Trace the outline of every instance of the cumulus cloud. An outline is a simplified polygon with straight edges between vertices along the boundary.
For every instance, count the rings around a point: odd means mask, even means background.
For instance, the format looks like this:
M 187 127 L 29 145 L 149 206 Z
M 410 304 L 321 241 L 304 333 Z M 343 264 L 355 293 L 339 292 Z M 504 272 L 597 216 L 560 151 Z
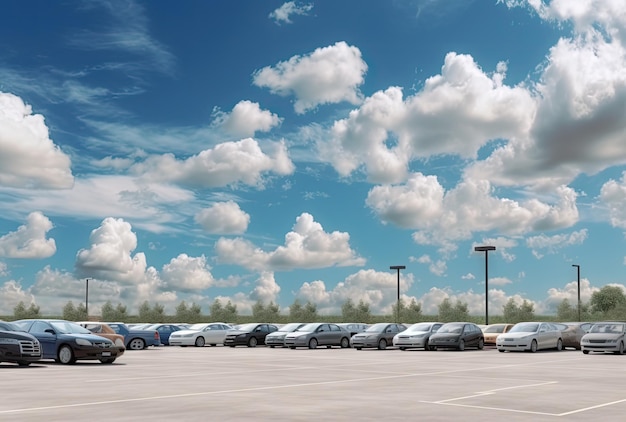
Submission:
M 24 103 L 22 99 L 12 94 L 0 92 L 0 186 L 33 189 L 68 189 L 72 187 L 74 181 L 70 166 L 70 159 L 49 137 L 49 132 L 42 115 L 32 113 L 32 108 Z
M 322 268 L 334 266 L 357 266 L 364 265 L 365 259 L 358 256 L 349 243 L 350 237 L 348 233 L 336 231 L 326 234 L 321 224 L 315 221 L 312 215 L 304 213 L 297 217 L 291 232 L 287 233 L 285 237 L 285 244 L 270 252 L 266 252 L 249 241 L 241 238 L 230 239 L 220 238 L 216 243 L 215 248 L 219 262 L 241 265 L 252 270 L 288 270 L 298 268 Z
M 273 272 L 267 271 L 263 271 L 259 274 L 259 278 L 255 282 L 255 286 L 253 290 L 248 293 L 244 292 L 238 292 L 231 296 L 218 296 L 214 299 L 219 299 L 222 304 L 224 304 L 228 301 L 237 306 L 238 313 L 244 315 L 250 315 L 252 312 L 252 308 L 257 301 L 261 301 L 265 306 L 271 302 L 277 304 L 278 295 L 281 289 L 279 285 L 275 281 Z
M 168 264 L 164 265 L 161 273 L 161 277 L 165 284 L 167 289 L 189 291 L 206 289 L 212 286 L 214 282 L 214 278 L 211 272 L 205 256 L 195 257 L 191 257 L 186 254 L 180 254 L 177 258 L 172 258 Z
M 366 203 L 384 223 L 391 223 L 403 228 L 420 230 L 413 238 L 418 243 L 432 243 L 468 239 L 474 232 L 494 230 L 509 235 L 518 235 L 532 231 L 562 228 L 573 225 L 578 220 L 578 211 L 576 207 L 576 193 L 570 188 L 563 186 L 556 190 L 555 204 L 551 205 L 535 199 L 528 199 L 521 202 L 506 198 L 498 198 L 494 196 L 492 187 L 488 181 L 465 180 L 446 192 L 435 177 L 414 173 L 409 178 L 406 184 L 377 186 L 371 189 L 367 196 Z
M 277 25 L 284 23 L 288 24 L 292 23 L 291 16 L 296 15 L 307 15 L 313 8 L 313 4 L 298 4 L 294 1 L 286 2 L 278 8 L 269 14 L 269 18 L 273 19 Z
M 568 283 L 562 288 L 551 287 L 547 292 L 548 296 L 540 305 L 536 312 L 551 314 L 555 314 L 559 305 L 566 298 L 571 305 L 576 306 L 578 302 L 578 281 L 573 281 Z M 593 293 L 600 289 L 592 286 L 588 279 L 580 279 L 580 297 L 582 303 L 586 303 L 590 300 Z M 623 289 L 625 286 L 619 286 Z
M 613 179 L 609 180 L 602 186 L 600 194 L 600 201 L 608 208 L 611 225 L 618 228 L 626 229 L 626 172 L 623 172 L 621 180 L 617 181 Z
M 503 259 L 507 262 L 511 262 L 515 260 L 516 256 L 509 252 L 510 249 L 516 247 L 518 244 L 516 240 L 514 239 L 503 237 L 498 237 L 496 238 L 484 238 L 480 244 L 481 245 L 490 245 L 496 247 L 496 251 L 492 252 L 501 255 Z M 474 247 L 479 246 L 479 243 L 474 243 L 471 247 L 471 251 L 474 252 Z
M 345 101 L 355 104 L 361 102 L 361 94 L 358 88 L 364 81 L 364 76 L 367 70 L 367 65 L 362 59 L 360 50 L 343 42 L 338 42 L 331 46 L 319 48 L 307 55 L 301 56 L 294 56 L 287 61 L 279 63 L 273 67 L 269 66 L 256 71 L 253 75 L 253 83 L 260 87 L 269 88 L 272 93 L 284 96 L 294 95 L 296 99 L 293 107 L 297 113 L 301 114 L 321 104 L 334 103 Z
M 221 187 L 239 184 L 262 187 L 264 182 L 263 175 L 270 172 L 280 175 L 287 175 L 293 173 L 294 165 L 290 159 L 284 141 L 270 145 L 270 151 L 269 155 L 262 151 L 258 143 L 253 139 L 247 138 L 240 141 L 222 143 L 184 160 L 178 160 L 173 154 L 167 154 L 148 157 L 144 162 L 135 164 L 132 168 L 133 172 L 150 181 L 164 181 L 208 188 Z
M 543 233 L 537 236 L 532 236 L 526 239 L 526 245 L 532 249 L 532 253 L 538 258 L 544 257 L 540 251 L 547 251 L 547 253 L 553 254 L 563 248 L 574 245 L 580 245 L 587 239 L 587 228 L 567 234 L 559 234 L 551 236 L 547 236 Z
M 447 265 L 445 261 L 441 260 L 433 261 L 429 255 L 423 255 L 417 259 L 417 263 L 425 264 L 429 265 L 429 271 L 433 274 L 439 276 L 444 276 L 447 269 Z
M 506 75 L 506 65 L 502 62 L 491 76 L 480 69 L 471 56 L 450 53 L 446 56 L 441 74 L 427 79 L 422 90 L 404 101 L 401 89 L 395 86 L 378 92 L 366 99 L 360 108 L 351 112 L 348 118 L 337 121 L 332 128 L 330 139 L 318 143 L 319 155 L 331 163 L 341 176 L 347 176 L 363 165 L 369 180 L 378 183 L 396 183 L 405 179 L 409 160 L 445 154 L 456 155 L 466 158 L 475 158 L 478 150 L 490 140 L 518 136 L 527 132 L 534 116 L 535 104 L 528 90 L 522 86 L 510 87 L 502 83 Z
M 250 215 L 240 209 L 239 205 L 233 201 L 214 203 L 213 205 L 200 211 L 195 217 L 195 221 L 202 226 L 205 231 L 212 234 L 241 234 L 246 231 L 250 220 Z
M 35 303 L 35 296 L 27 290 L 24 290 L 21 284 L 14 280 L 3 283 L 0 287 L 0 314 L 5 315 L 12 315 L 14 311 L 15 306 L 21 302 L 28 306 L 32 303 Z
M 245 100 L 236 104 L 230 113 L 225 113 L 218 110 L 214 111 L 214 118 L 212 125 L 221 128 L 228 133 L 234 136 L 242 138 L 247 137 L 252 137 L 257 131 L 266 132 L 279 125 L 284 120 L 267 110 L 261 110 L 260 104 Z
M 50 257 L 56 253 L 56 245 L 55 240 L 46 238 L 46 233 L 53 228 L 52 222 L 44 215 L 40 212 L 32 212 L 27 218 L 26 224 L 21 226 L 15 231 L 0 237 L 0 257 L 37 259 Z

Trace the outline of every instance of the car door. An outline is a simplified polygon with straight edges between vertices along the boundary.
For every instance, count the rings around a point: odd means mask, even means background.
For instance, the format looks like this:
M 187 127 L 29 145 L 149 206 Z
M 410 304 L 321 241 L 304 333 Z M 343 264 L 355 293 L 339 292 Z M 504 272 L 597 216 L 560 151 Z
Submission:
M 320 345 L 326 345 L 330 344 L 332 339 L 332 335 L 329 324 L 322 324 L 317 328 L 315 337 L 317 338 L 319 346 Z
M 39 341 L 42 347 L 44 358 L 56 358 L 57 353 L 56 348 L 57 337 L 56 332 L 50 324 L 46 322 L 42 321 L 35 321 L 31 326 L 29 332 L 36 337 Z
M 547 324 L 541 322 L 538 332 L 537 337 L 538 349 L 545 349 L 550 347 L 551 339 L 552 335 Z
M 465 345 L 468 346 L 472 347 L 477 345 L 479 337 L 479 333 L 476 330 L 472 324 L 465 324 L 464 329 Z
M 341 340 L 344 335 L 345 332 L 339 326 L 335 324 L 329 324 L 331 337 L 329 340 L 329 344 L 334 345 L 339 345 L 341 344 Z

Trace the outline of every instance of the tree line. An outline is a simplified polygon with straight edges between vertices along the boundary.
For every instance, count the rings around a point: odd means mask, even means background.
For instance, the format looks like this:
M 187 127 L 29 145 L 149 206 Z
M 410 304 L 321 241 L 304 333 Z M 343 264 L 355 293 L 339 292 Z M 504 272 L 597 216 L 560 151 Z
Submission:
M 218 299 L 214 300 L 209 308 L 209 315 L 202 314 L 200 305 L 194 302 L 190 303 L 183 301 L 176 306 L 174 315 L 167 315 L 162 304 L 145 301 L 141 304 L 137 315 L 131 315 L 125 305 L 108 301 L 101 307 L 101 314 L 98 318 L 105 321 L 139 321 L 149 323 L 173 322 L 188 323 L 215 321 L 234 323 L 253 321 L 262 321 L 272 323 L 282 323 L 290 321 L 307 322 L 314 322 L 323 320 L 368 323 L 396 320 L 407 324 L 427 320 L 436 320 L 441 322 L 464 321 L 483 322 L 482 316 L 470 315 L 467 303 L 458 300 L 454 303 L 446 297 L 438 306 L 438 315 L 423 315 L 421 305 L 413 299 L 406 305 L 403 300 L 392 306 L 392 315 L 373 315 L 369 304 L 361 300 L 355 304 L 350 298 L 343 303 L 340 315 L 331 316 L 318 314 L 317 305 L 309 301 L 302 303 L 298 298 L 290 305 L 288 314 L 281 314 L 279 306 L 271 301 L 268 305 L 258 300 L 252 307 L 252 315 L 240 315 L 236 305 L 229 300 L 225 303 Z M 582 321 L 615 320 L 626 320 L 626 295 L 620 287 L 608 285 L 594 292 L 588 303 L 581 303 L 580 316 Z M 525 321 L 532 321 L 536 319 L 534 304 L 526 299 L 520 305 L 512 298 L 503 306 L 502 315 L 491 315 L 492 323 L 499 322 L 515 323 Z M 63 308 L 61 318 L 73 321 L 88 320 L 87 309 L 83 303 L 75 305 L 70 300 Z M 559 321 L 578 321 L 578 306 L 570 303 L 566 298 L 558 304 L 556 317 L 550 318 Z M 40 307 L 32 303 L 28 306 L 23 302 L 19 302 L 14 309 L 13 319 L 42 318 Z M 540 319 L 547 319 L 544 315 Z

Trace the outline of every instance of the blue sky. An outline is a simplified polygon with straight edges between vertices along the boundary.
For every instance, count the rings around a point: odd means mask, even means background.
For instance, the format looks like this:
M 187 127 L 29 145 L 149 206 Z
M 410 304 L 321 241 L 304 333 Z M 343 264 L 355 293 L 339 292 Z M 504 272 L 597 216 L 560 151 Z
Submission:
M 5 5 L 0 33 L 0 313 L 10 313 L 19 301 L 38 303 L 44 312 L 57 313 L 67 301 L 83 302 L 85 281 L 89 277 L 90 311 L 108 301 L 127 304 L 132 313 L 145 300 L 162 303 L 170 313 L 181 300 L 202 304 L 204 313 L 215 298 L 234 301 L 243 314 L 258 300 L 278 303 L 284 313 L 295 299 L 316 303 L 320 313 L 337 314 L 346 299 L 367 301 L 374 313 L 390 313 L 397 295 L 396 274 L 389 265 L 407 265 L 401 273 L 401 297 L 420 302 L 425 313 L 435 314 L 442 299 L 467 301 L 471 313 L 482 315 L 485 303 L 484 254 L 472 252 L 475 245 L 497 246 L 489 256 L 489 313 L 498 314 L 508 299 L 532 301 L 538 313 L 553 313 L 561 299 L 577 300 L 576 264 L 581 265 L 581 296 L 584 301 L 605 284 L 624 286 L 626 203 L 626 16 L 621 0 L 379 1 L 348 0 L 340 2 L 243 1 L 239 2 L 25 1 Z

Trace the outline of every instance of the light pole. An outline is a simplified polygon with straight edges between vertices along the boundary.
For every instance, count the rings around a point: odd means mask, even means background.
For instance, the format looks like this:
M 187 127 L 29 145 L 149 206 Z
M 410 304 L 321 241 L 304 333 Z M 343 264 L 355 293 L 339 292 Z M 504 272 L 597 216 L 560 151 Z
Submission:
M 85 299 L 86 318 L 88 320 L 89 320 L 88 301 L 89 282 L 89 281 L 88 277 L 86 280 Z
M 497 247 L 493 246 L 476 246 L 473 251 L 480 252 L 485 252 L 485 324 L 489 326 L 488 317 L 488 255 L 489 251 L 495 251 Z
M 572 266 L 577 268 L 577 304 L 578 320 L 580 323 L 581 319 L 581 309 L 580 288 L 580 265 L 576 264 L 572 264 Z
M 396 322 L 399 323 L 400 321 L 400 270 L 402 270 L 406 268 L 406 266 L 402 265 L 398 266 L 390 266 L 390 269 L 395 270 L 393 269 L 397 270 L 397 299 Z

